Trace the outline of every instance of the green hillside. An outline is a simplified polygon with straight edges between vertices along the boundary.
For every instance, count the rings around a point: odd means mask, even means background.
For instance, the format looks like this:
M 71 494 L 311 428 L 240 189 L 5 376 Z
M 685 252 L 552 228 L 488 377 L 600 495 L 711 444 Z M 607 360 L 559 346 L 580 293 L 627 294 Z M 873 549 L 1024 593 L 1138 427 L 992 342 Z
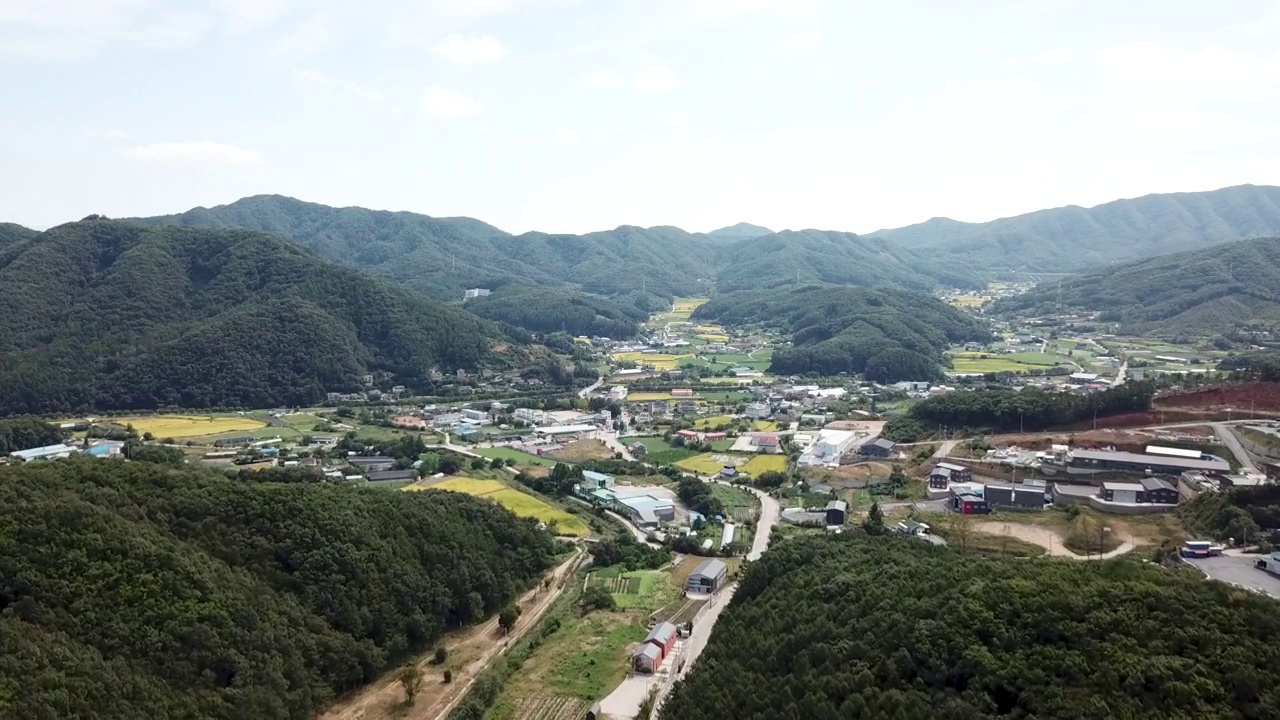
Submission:
M 477 621 L 507 605 L 553 563 L 553 539 L 494 503 L 454 493 L 401 493 L 330 484 L 259 484 L 227 480 L 202 471 L 166 469 L 149 463 L 82 459 L 0 468 L 0 718 L 95 718 L 99 720 L 308 720 L 338 695 L 367 683 L 411 655 L 431 649 L 447 628 Z
M 922 291 L 928 291 L 939 286 L 976 288 L 985 287 L 986 276 L 967 262 L 949 264 L 939 263 L 882 240 L 857 236 L 851 233 L 805 230 L 781 232 L 744 241 L 721 249 L 718 258 L 717 288 L 722 292 L 776 287 L 816 281 L 835 284 L 871 287 L 889 287 Z
M 1100 320 L 1120 322 L 1123 333 L 1173 336 L 1180 334 L 1210 335 L 1251 324 L 1272 327 L 1280 325 L 1280 237 L 1243 241 L 1196 251 L 1183 252 L 1122 265 L 1062 281 L 1045 284 L 1023 295 L 1003 300 L 994 305 L 991 312 L 1011 314 L 1036 314 L 1055 311 L 1060 301 L 1064 308 L 1101 312 Z
M 694 311 L 693 317 L 730 325 L 761 324 L 791 334 L 792 347 L 774 350 L 770 371 L 785 374 L 815 372 L 825 375 L 864 373 L 869 380 L 884 381 L 937 379 L 942 376 L 943 353 L 950 344 L 990 339 L 990 332 L 981 321 L 928 295 L 906 291 L 807 284 L 797 289 L 720 294 Z
M 504 322 L 538 333 L 566 332 L 576 336 L 603 336 L 617 339 L 634 337 L 649 314 L 629 304 L 580 292 L 555 288 L 544 288 L 527 285 L 511 284 L 500 288 L 488 296 L 476 298 L 466 302 L 465 309 L 484 318 Z
M 278 233 L 302 243 L 332 261 L 371 271 L 445 301 L 461 300 L 465 289 L 473 287 L 493 288 L 515 280 L 547 287 L 569 287 L 612 297 L 622 297 L 644 309 L 657 309 L 674 296 L 698 296 L 706 292 L 705 278 L 712 277 L 711 262 L 715 243 L 672 227 L 639 228 L 630 226 L 579 236 L 530 232 L 517 237 L 471 218 L 435 218 L 414 213 L 374 211 L 361 208 L 335 208 L 275 195 L 248 197 L 226 206 L 194 209 L 181 214 L 138 220 L 150 224 L 251 229 Z
M 1274 600 L 1187 573 L 1131 561 L 1091 563 L 1046 559 L 984 557 L 903 538 L 870 538 L 849 533 L 843 536 L 812 536 L 783 541 L 749 566 L 700 659 L 663 705 L 661 720 L 740 720 L 876 718 L 929 719 L 1037 718 L 1042 720 L 1212 718 L 1261 719 L 1280 716 L 1280 682 L 1271 670 L 1280 660 L 1280 625 Z
M 16 224 L 10 223 L 0 223 L 0 249 L 12 243 L 27 239 L 37 234 L 38 232 Z
M 743 222 L 717 229 L 703 234 L 709 238 L 732 240 L 749 239 L 771 234 L 774 232 L 766 227 Z
M 966 223 L 940 218 L 905 228 L 877 231 L 869 236 L 884 239 L 892 246 L 926 253 L 939 260 L 974 264 L 994 271 L 1073 272 L 1249 238 L 1280 235 L 1280 187 L 1244 185 L 1214 191 L 1152 195 L 1134 199 L 1120 200 L 1089 208 L 1073 206 L 1044 210 L 984 223 Z
M 0 414 L 69 412 L 128 408 L 297 405 L 323 400 L 324 392 L 357 390 L 362 373 L 392 372 L 397 382 L 424 391 L 431 388 L 430 373 L 508 361 L 491 353 L 490 345 L 502 336 L 497 326 L 413 292 L 327 262 L 282 237 L 245 231 L 148 228 L 122 222 L 95 219 L 60 226 L 0 251 L 0 352 L 7 360 L 0 368 Z

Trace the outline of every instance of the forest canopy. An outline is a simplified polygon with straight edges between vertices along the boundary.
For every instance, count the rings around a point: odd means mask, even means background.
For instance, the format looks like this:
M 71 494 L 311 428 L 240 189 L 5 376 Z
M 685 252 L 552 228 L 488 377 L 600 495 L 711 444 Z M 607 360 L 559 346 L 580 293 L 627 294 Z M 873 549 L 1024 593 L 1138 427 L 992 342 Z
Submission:
M 507 362 L 490 348 L 502 338 L 510 354 L 528 351 L 502 334 L 498 326 L 400 287 L 325 261 L 287 239 L 255 232 L 146 227 L 99 219 L 63 225 L 0 250 L 0 352 L 0 414 L 74 413 L 95 410 L 179 407 L 301 405 L 323 400 L 327 391 L 357 391 L 363 373 L 390 372 L 398 383 L 423 392 L 432 389 L 431 372 Z
M 0 468 L 0 717 L 185 720 L 308 719 L 337 695 L 370 681 L 408 656 L 431 648 L 447 627 L 473 622 L 501 610 L 552 564 L 555 547 L 552 537 L 492 502 L 454 493 L 407 493 L 334 485 L 243 483 L 195 470 L 177 470 L 149 463 L 82 459 Z
M 564 332 L 574 336 L 599 336 L 617 339 L 628 339 L 636 336 L 640 323 L 647 319 L 649 313 L 631 305 L 576 291 L 516 284 L 503 286 L 487 296 L 468 301 L 465 306 L 467 310 L 486 319 L 503 322 L 534 332 L 545 333 Z
M 794 290 L 746 292 L 720 295 L 695 310 L 694 319 L 713 320 L 727 325 L 764 324 L 792 334 L 792 347 L 774 351 L 771 368 L 774 373 L 836 375 L 842 373 L 860 373 L 872 381 L 933 380 L 942 378 L 943 353 L 951 344 L 990 339 L 990 332 L 981 321 L 927 295 L 898 290 L 816 285 L 807 285 Z
M 906 539 L 847 535 L 798 538 L 782 542 L 749 567 L 697 665 L 675 689 L 662 709 L 662 720 L 740 720 L 881 718 L 971 720 L 997 718 L 1168 720 L 1172 718 L 1271 718 L 1280 716 L 1280 683 L 1272 670 L 1280 660 L 1280 620 L 1275 601 L 1197 576 L 1127 561 L 1092 563 L 979 557 Z

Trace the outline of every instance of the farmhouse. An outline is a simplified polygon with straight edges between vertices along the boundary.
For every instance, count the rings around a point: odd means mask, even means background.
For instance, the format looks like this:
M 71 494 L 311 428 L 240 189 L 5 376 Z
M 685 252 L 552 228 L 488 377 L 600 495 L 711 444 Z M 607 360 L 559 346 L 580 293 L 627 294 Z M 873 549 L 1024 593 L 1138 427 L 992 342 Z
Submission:
M 761 452 L 771 454 L 776 454 L 781 452 L 781 448 L 778 436 L 772 433 L 761 433 L 753 436 L 753 444 L 757 452 Z
M 686 591 L 696 593 L 714 593 L 721 587 L 727 578 L 728 570 L 727 565 L 720 559 L 708 559 L 701 562 L 690 575 L 687 581 Z

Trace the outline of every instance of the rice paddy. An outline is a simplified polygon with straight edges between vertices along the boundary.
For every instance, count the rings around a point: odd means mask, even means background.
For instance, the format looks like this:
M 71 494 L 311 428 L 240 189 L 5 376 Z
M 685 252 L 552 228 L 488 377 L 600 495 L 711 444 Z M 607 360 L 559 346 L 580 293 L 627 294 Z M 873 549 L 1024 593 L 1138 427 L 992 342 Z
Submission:
M 122 426 L 131 424 L 138 433 L 150 433 L 157 438 L 183 438 L 262 429 L 267 423 L 247 417 L 229 416 L 165 415 L 113 419 L 112 422 Z
M 613 354 L 614 360 L 620 362 L 632 362 L 641 366 L 651 366 L 660 370 L 669 370 L 677 368 L 682 363 L 696 358 L 693 354 L 648 353 L 641 352 L 625 352 Z
M 577 517 L 561 509 L 552 506 L 539 499 L 494 480 L 485 480 L 462 477 L 428 485 L 412 485 L 402 489 L 406 491 L 440 490 L 457 492 L 490 499 L 509 509 L 518 516 L 535 518 L 550 525 L 555 524 L 557 534 L 581 537 L 590 534 L 589 528 Z

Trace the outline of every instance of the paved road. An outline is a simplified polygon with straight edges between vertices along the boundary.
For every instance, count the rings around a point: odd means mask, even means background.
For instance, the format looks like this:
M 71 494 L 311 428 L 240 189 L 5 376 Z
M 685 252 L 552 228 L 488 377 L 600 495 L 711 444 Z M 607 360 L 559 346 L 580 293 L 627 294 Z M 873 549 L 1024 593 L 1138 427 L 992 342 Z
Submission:
M 1125 380 L 1128 370 L 1128 359 L 1127 357 L 1122 362 L 1122 364 L 1119 368 L 1115 379 L 1112 385 L 1117 386 L 1123 384 Z
M 605 513 L 625 525 L 630 531 L 638 542 L 654 547 L 662 547 L 659 543 L 653 542 L 648 539 L 647 533 L 633 524 L 626 518 L 620 514 L 610 510 L 606 510 Z
M 579 397 L 586 397 L 600 387 L 604 383 L 605 379 L 603 376 L 598 378 L 596 382 L 589 386 L 581 390 L 577 393 Z
M 1219 557 L 1199 558 L 1184 558 L 1184 562 L 1194 566 L 1209 578 L 1280 598 L 1280 579 L 1262 570 L 1255 568 L 1253 562 L 1261 556 L 1239 555 L 1224 555 Z
M 615 452 L 621 453 L 622 459 L 629 461 L 636 461 L 636 457 L 632 456 L 629 450 L 619 439 L 619 435 L 615 432 L 606 432 L 602 431 L 597 433 L 597 437 L 604 442 L 606 446 Z
M 1223 423 L 1212 423 L 1215 434 L 1234 454 L 1244 470 L 1249 473 L 1257 473 L 1261 472 L 1233 432 Z
M 937 460 L 943 459 L 949 456 L 954 449 L 962 440 L 947 440 L 942 442 L 938 449 L 932 454 L 932 459 Z

